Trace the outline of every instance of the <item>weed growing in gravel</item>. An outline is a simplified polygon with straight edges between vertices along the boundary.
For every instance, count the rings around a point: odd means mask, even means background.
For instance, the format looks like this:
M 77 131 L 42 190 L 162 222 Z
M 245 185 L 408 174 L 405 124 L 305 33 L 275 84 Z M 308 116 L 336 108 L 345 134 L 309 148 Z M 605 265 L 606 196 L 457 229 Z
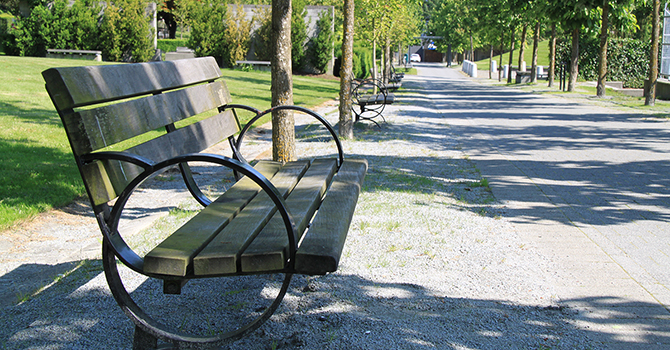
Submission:
M 21 292 L 17 294 L 17 304 L 25 302 L 30 300 L 51 287 L 58 285 L 79 284 L 92 278 L 93 273 L 97 274 L 102 272 L 102 268 L 101 263 L 94 263 L 89 260 L 81 260 L 74 267 L 62 273 L 55 276 L 52 281 L 38 288 L 31 292 Z
M 140 231 L 136 234 L 127 236 L 126 239 L 130 247 L 141 256 L 147 253 L 185 222 L 197 214 L 198 210 L 194 209 L 195 201 L 181 202 L 177 207 L 169 209 L 169 214 L 158 219 L 149 227 Z
M 401 224 L 401 222 L 397 221 L 390 221 L 386 223 L 386 227 L 387 231 L 392 232 L 393 232 L 400 228 Z

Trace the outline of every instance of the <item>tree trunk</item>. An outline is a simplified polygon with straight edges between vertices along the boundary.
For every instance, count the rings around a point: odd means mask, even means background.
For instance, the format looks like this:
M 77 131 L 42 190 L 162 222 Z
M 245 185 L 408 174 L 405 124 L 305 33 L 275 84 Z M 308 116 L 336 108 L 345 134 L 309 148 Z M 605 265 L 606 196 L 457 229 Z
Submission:
M 377 65 L 376 60 L 377 62 L 376 53 L 376 39 L 373 39 L 372 46 L 372 69 L 371 76 L 374 81 L 377 82 L 378 77 L 377 74 L 378 68 L 377 70 Z M 377 92 L 377 88 L 376 83 L 373 88 L 373 93 L 376 94 Z
M 600 37 L 600 44 L 598 70 L 598 77 L 596 93 L 599 98 L 605 97 L 606 93 L 606 85 L 605 87 L 607 72 L 607 48 L 608 38 L 609 16 L 610 7 L 609 0 L 604 0 L 602 10 L 602 22 Z
M 527 34 L 527 24 L 523 25 L 521 41 L 519 49 L 518 68 L 520 72 L 522 68 L 522 63 L 524 60 L 525 49 Z
M 656 87 L 658 76 L 658 59 L 659 43 L 660 27 L 659 23 L 660 9 L 660 0 L 653 0 L 652 36 L 651 41 L 652 42 L 650 55 L 649 80 L 648 90 L 645 95 L 645 106 L 655 106 L 655 101 Z
M 340 71 L 340 94 L 339 117 L 339 128 L 338 132 L 340 137 L 347 139 L 353 138 L 352 98 L 352 92 L 351 85 L 352 81 L 353 59 L 354 13 L 354 0 L 345 0 L 343 9 L 344 15 L 342 50 L 342 59 Z
M 540 27 L 540 21 L 537 21 L 535 25 L 534 35 L 533 40 L 533 51 L 531 69 L 531 83 L 537 83 L 537 62 L 539 45 Z
M 491 68 L 492 68 L 493 54 L 493 43 L 491 43 L 490 46 L 490 51 L 489 58 L 490 56 L 489 63 L 489 79 L 492 79 L 492 73 L 493 75 Z
M 391 71 L 391 39 L 389 36 L 386 40 L 385 48 L 384 53 L 385 51 L 384 59 L 385 63 L 384 64 L 384 84 L 387 84 L 390 77 Z
M 474 62 L 475 61 L 474 56 L 474 49 L 473 36 L 471 31 L 470 33 L 470 50 L 469 54 L 470 56 L 469 60 L 472 62 Z M 424 52 L 424 58 L 425 56 L 425 50 Z
M 376 52 L 376 36 L 375 23 L 375 19 L 373 19 L 372 22 L 373 33 L 372 48 L 372 69 L 371 76 L 374 81 L 377 81 L 377 73 Z
M 272 106 L 293 105 L 291 45 L 291 17 L 292 5 L 291 0 L 272 0 L 272 18 L 271 22 L 272 32 L 271 84 L 272 100 Z M 295 140 L 295 131 L 293 113 L 289 111 L 277 111 L 272 113 L 273 160 L 285 163 L 296 159 Z
M 550 40 L 550 62 L 548 74 L 548 87 L 553 87 L 555 78 L 556 58 L 556 36 L 557 38 L 556 24 L 552 23 L 551 39 Z
M 500 46 L 499 66 L 498 69 L 498 78 L 499 82 L 501 81 L 502 77 L 503 58 L 504 44 L 504 39 L 505 33 L 504 29 L 501 29 Z
M 511 45 L 509 56 L 508 67 L 508 73 L 507 82 L 509 85 L 512 81 L 512 71 L 513 55 L 515 43 L 515 29 L 513 28 L 512 27 L 511 34 L 510 46 Z
M 574 91 L 577 80 L 578 71 L 579 53 L 579 41 L 580 29 L 578 28 L 574 28 L 572 34 L 572 47 L 570 67 L 570 75 L 568 85 L 568 91 L 570 92 Z

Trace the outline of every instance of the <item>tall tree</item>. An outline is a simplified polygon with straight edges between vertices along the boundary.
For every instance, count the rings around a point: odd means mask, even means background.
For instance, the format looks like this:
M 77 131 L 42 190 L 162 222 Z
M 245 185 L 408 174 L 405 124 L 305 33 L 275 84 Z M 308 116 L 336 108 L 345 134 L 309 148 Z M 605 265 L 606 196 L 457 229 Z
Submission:
M 558 2 L 548 2 L 546 6 L 546 12 L 549 17 L 561 24 L 565 30 L 570 32 L 572 38 L 570 68 L 570 78 L 568 82 L 568 91 L 574 91 L 576 84 L 578 72 L 579 56 L 579 38 L 583 27 L 588 26 L 592 26 L 597 20 L 593 17 L 596 13 L 594 10 L 599 4 L 601 0 L 565 0 Z
M 518 68 L 520 72 L 522 69 L 522 65 L 524 61 L 525 51 L 525 49 L 527 38 L 528 23 L 524 21 L 524 22 L 522 26 L 522 30 L 521 39 L 519 47 Z
M 607 72 L 607 48 L 609 25 L 609 19 L 610 5 L 609 0 L 603 0 L 602 9 L 601 29 L 600 34 L 600 47 L 599 52 L 598 73 L 598 77 L 596 93 L 597 97 L 601 98 L 605 97 L 606 91 L 606 85 L 605 87 Z
M 551 36 L 549 45 L 550 53 L 550 61 L 548 75 L 548 87 L 553 87 L 555 78 L 556 62 L 556 44 L 557 34 L 556 23 L 552 21 L 551 28 Z
M 175 13 L 176 5 L 174 0 L 163 0 L 159 2 L 157 16 L 159 20 L 163 20 L 167 27 L 168 31 L 169 39 L 176 39 L 177 23 L 178 18 Z
M 293 105 L 292 67 L 291 52 L 291 17 L 292 5 L 291 0 L 272 0 L 272 31 L 273 35 L 272 42 L 271 77 L 272 106 Z M 289 111 L 281 110 L 272 112 L 272 124 L 273 160 L 285 163 L 296 159 L 295 140 L 295 124 L 293 114 Z
M 660 16 L 660 0 L 653 0 L 653 9 L 651 45 L 649 64 L 650 64 L 649 71 L 649 84 L 645 96 L 645 105 L 650 106 L 655 105 L 656 86 L 658 77 L 658 54 L 659 46 L 660 26 L 659 22 Z
M 512 81 L 512 69 L 513 57 L 515 42 L 515 29 L 513 25 L 511 29 L 510 48 L 508 66 L 507 78 L 507 82 L 509 85 Z
M 531 83 L 537 83 L 537 63 L 539 47 L 540 35 L 541 24 L 538 19 L 535 24 L 533 39 L 533 51 L 532 55 L 531 74 Z
M 354 23 L 354 11 L 355 9 L 354 0 L 344 0 L 344 6 L 343 11 L 344 15 L 342 49 L 342 59 L 340 71 L 340 94 L 339 117 L 339 128 L 338 132 L 341 137 L 349 139 L 353 137 L 352 98 L 351 83 L 352 83 L 353 59 Z

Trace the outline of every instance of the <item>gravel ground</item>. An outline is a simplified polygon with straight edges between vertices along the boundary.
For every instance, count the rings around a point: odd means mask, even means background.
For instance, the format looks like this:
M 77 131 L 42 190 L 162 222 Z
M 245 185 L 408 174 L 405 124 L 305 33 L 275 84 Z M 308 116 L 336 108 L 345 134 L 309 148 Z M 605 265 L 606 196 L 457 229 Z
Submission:
M 222 347 L 227 349 L 578 349 L 598 348 L 574 322 L 576 313 L 560 304 L 547 275 L 552 269 L 552 261 L 526 247 L 504 215 L 505 208 L 497 202 L 477 168 L 460 149 L 459 140 L 447 124 L 434 117 L 436 111 L 421 101 L 421 91 L 409 78 L 398 103 L 384 113 L 388 122 L 379 129 L 370 125 L 357 124 L 355 140 L 344 141 L 345 152 L 351 157 L 367 159 L 370 166 L 337 273 L 316 277 L 295 276 L 286 297 L 273 317 L 261 328 L 240 341 Z M 107 288 L 100 260 L 98 229 L 84 200 L 61 210 L 45 214 L 18 229 L 2 234 L 0 334 L 0 349 L 130 349 L 134 327 L 117 306 Z M 166 323 L 201 334 L 210 334 L 258 311 L 276 291 L 282 276 L 249 277 L 189 282 L 180 296 L 162 296 L 160 283 L 122 269 L 124 283 L 138 301 Z M 139 192 L 131 206 L 148 206 L 147 210 L 128 209 L 135 223 L 122 229 L 138 247 L 150 243 L 150 234 L 187 217 L 193 206 L 168 172 Z M 334 144 L 322 141 L 323 132 L 312 125 L 299 125 L 299 155 L 330 153 Z M 230 184 L 230 173 L 200 166 L 196 170 L 215 193 Z M 267 130 L 260 128 L 245 149 L 249 159 L 267 157 Z M 319 108 L 330 120 L 337 121 L 336 108 L 332 102 Z M 226 153 L 224 148 L 211 150 Z

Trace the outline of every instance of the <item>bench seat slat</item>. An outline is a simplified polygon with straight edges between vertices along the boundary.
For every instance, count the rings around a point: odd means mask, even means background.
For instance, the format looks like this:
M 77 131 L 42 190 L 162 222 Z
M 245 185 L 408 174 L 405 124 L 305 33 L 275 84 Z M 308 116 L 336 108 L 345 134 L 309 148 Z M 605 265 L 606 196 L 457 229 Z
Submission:
M 209 244 L 193 259 L 194 272 L 195 276 L 233 274 L 238 272 L 238 254 L 246 248 L 272 217 L 276 211 L 276 207 L 268 195 L 264 192 L 260 192 L 227 226 L 223 228 Z M 294 188 L 309 166 L 309 161 L 298 161 L 288 163 L 270 180 L 283 197 L 287 196 Z
M 328 188 L 337 169 L 337 161 L 333 159 L 318 159 L 313 161 L 308 172 L 303 177 L 295 188 L 290 194 L 286 201 L 287 206 L 294 220 L 298 234 L 302 235 L 320 204 L 322 199 Z M 241 256 L 241 264 L 242 272 L 252 273 L 284 269 L 289 243 L 285 225 L 279 213 L 275 213 L 272 219 L 245 251 Z
M 387 104 L 391 104 L 394 102 L 395 98 L 394 94 L 386 94 L 388 95 L 380 94 L 375 94 L 373 95 L 364 95 L 360 96 L 359 101 L 360 106 L 372 105 Z
M 216 234 L 262 189 L 249 178 L 243 177 L 222 195 L 162 242 L 146 255 L 144 259 L 144 272 L 177 276 L 186 276 L 191 260 Z M 271 178 L 280 170 L 281 166 L 275 162 L 259 162 L 254 168 L 266 177 Z
M 79 129 L 85 132 L 72 134 L 82 138 L 72 138 L 72 144 L 77 155 L 95 151 L 195 115 L 214 109 L 231 102 L 231 98 L 223 80 L 212 83 L 142 98 L 111 105 L 64 115 L 62 119 L 68 125 L 68 129 Z
M 336 271 L 356 205 L 367 168 L 367 160 L 346 160 L 335 177 L 327 194 L 309 229 L 306 233 L 296 254 L 295 269 L 297 273 L 312 275 L 320 275 Z

